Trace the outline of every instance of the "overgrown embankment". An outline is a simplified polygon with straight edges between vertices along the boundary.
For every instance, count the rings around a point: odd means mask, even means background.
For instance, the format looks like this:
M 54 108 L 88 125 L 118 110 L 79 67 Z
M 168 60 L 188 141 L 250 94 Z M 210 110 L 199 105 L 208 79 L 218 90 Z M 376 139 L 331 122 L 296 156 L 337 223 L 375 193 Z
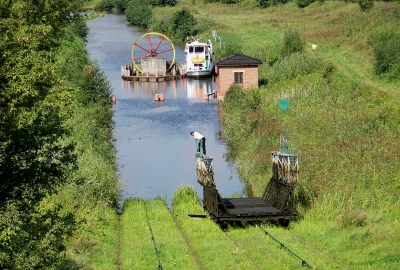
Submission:
M 84 41 L 88 31 L 78 1 L 26 1 L 15 1 L 0 5 L 0 49 L 0 157 L 0 269 L 79 269 L 106 263 L 115 267 L 114 256 L 103 256 L 108 253 L 116 252 L 116 223 L 114 206 L 118 195 L 118 185 L 116 177 L 115 149 L 112 143 L 113 116 L 110 99 L 112 91 L 104 74 L 95 62 L 91 62 L 87 54 Z M 106 248 L 105 242 L 110 243 L 112 250 Z
M 397 268 L 400 263 L 396 243 L 400 239 L 395 230 L 400 210 L 399 194 L 400 188 L 398 182 L 400 170 L 397 165 L 400 160 L 398 143 L 400 132 L 398 81 L 388 81 L 374 75 L 374 55 L 366 40 L 377 30 L 373 22 L 380 21 L 390 26 L 395 24 L 399 11 L 398 4 L 390 7 L 385 3 L 379 3 L 368 13 L 361 12 L 355 5 L 333 2 L 313 4 L 304 11 L 288 6 L 262 11 L 264 18 L 257 12 L 252 13 L 244 8 L 237 20 L 247 22 L 257 20 L 260 24 L 260 28 L 247 25 L 247 33 L 230 18 L 222 16 L 237 28 L 230 35 L 240 33 L 244 53 L 265 58 L 269 64 L 261 67 L 260 76 L 262 84 L 260 89 L 245 92 L 233 87 L 221 104 L 231 158 L 235 160 L 245 181 L 250 185 L 253 195 L 260 196 L 271 173 L 269 156 L 270 150 L 275 150 L 280 133 L 290 137 L 300 155 L 301 173 L 301 182 L 296 191 L 301 218 L 291 225 L 292 232 L 304 237 L 318 249 L 326 252 L 348 267 L 361 269 L 388 268 Z M 309 49 L 283 57 L 280 53 L 284 45 L 283 37 L 288 25 L 294 25 L 305 40 L 318 43 L 319 49 L 314 52 Z M 254 38 L 259 41 L 264 36 L 265 52 L 255 50 L 261 43 L 255 44 L 249 28 L 258 33 Z M 290 107 L 285 116 L 278 106 L 279 100 L 284 98 L 290 101 Z M 214 20 L 222 23 L 217 15 Z

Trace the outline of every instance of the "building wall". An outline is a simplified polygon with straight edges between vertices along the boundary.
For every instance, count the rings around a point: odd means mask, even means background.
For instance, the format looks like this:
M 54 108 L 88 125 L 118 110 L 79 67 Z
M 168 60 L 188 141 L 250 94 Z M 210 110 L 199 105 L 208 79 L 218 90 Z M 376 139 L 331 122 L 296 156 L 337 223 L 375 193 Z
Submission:
M 258 88 L 258 66 L 241 67 L 240 66 L 236 67 L 218 67 L 218 83 L 217 81 L 218 89 L 218 95 L 220 99 L 223 99 L 230 86 L 234 83 L 234 72 L 243 72 L 243 89 Z
M 163 74 L 166 70 L 166 58 L 164 57 L 146 57 L 141 59 L 141 69 L 143 73 L 145 73 L 149 72 L 150 75 L 155 75 L 157 71 L 159 75 Z

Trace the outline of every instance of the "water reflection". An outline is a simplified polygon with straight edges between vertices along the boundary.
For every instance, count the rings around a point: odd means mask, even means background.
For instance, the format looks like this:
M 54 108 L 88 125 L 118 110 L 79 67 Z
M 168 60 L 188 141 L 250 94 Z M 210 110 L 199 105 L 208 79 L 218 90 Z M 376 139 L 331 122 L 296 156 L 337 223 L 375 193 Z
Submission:
M 205 99 L 205 94 L 210 94 L 216 89 L 216 85 L 214 83 L 214 79 L 215 78 L 212 77 L 208 78 L 196 79 L 188 78 L 186 79 L 187 83 L 187 92 L 188 96 L 186 96 L 190 99 L 199 99 L 197 100 Z
M 121 80 L 121 64 L 130 63 L 130 53 L 133 42 L 145 33 L 140 29 L 127 25 L 123 15 L 115 14 L 108 14 L 87 23 L 90 29 L 87 48 L 92 59 L 96 59 L 101 67 L 105 72 L 113 88 L 113 94 L 118 98 L 114 108 L 115 133 L 120 179 L 124 186 L 122 192 L 124 198 L 134 197 L 149 198 L 161 197 L 166 198 L 169 205 L 174 192 L 180 185 L 192 185 L 201 198 L 203 190 L 198 182 L 195 167 L 195 142 L 189 131 L 198 131 L 207 137 L 207 151 L 214 159 L 215 180 L 220 194 L 225 197 L 243 193 L 243 186 L 237 175 L 235 166 L 227 163 L 224 157 L 227 150 L 224 142 L 220 137 L 220 132 L 223 128 L 219 120 L 218 105 L 216 100 L 205 101 L 205 93 L 211 93 L 217 86 L 213 78 L 202 80 L 184 79 L 160 82 L 125 81 Z M 184 58 L 183 48 L 175 45 L 177 62 L 182 63 Z M 154 101 L 154 94 L 164 94 L 166 101 Z

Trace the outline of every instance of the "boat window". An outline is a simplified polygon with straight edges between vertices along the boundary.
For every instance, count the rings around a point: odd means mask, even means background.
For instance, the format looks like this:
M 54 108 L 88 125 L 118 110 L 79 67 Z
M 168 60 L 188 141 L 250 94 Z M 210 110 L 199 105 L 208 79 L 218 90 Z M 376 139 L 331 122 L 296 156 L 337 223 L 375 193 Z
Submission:
M 193 53 L 193 49 L 195 49 L 193 47 L 189 47 L 189 53 Z
M 195 47 L 195 53 L 200 53 L 204 52 L 204 47 Z

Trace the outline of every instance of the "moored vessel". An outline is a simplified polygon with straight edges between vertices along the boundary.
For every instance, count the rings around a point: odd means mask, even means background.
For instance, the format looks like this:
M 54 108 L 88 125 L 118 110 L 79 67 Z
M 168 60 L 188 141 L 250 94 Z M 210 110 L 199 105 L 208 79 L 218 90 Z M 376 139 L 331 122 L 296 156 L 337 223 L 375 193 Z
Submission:
M 195 78 L 211 76 L 214 71 L 213 56 L 212 43 L 210 39 L 206 42 L 202 42 L 198 39 L 193 38 L 186 41 L 185 52 L 186 72 L 186 76 Z

